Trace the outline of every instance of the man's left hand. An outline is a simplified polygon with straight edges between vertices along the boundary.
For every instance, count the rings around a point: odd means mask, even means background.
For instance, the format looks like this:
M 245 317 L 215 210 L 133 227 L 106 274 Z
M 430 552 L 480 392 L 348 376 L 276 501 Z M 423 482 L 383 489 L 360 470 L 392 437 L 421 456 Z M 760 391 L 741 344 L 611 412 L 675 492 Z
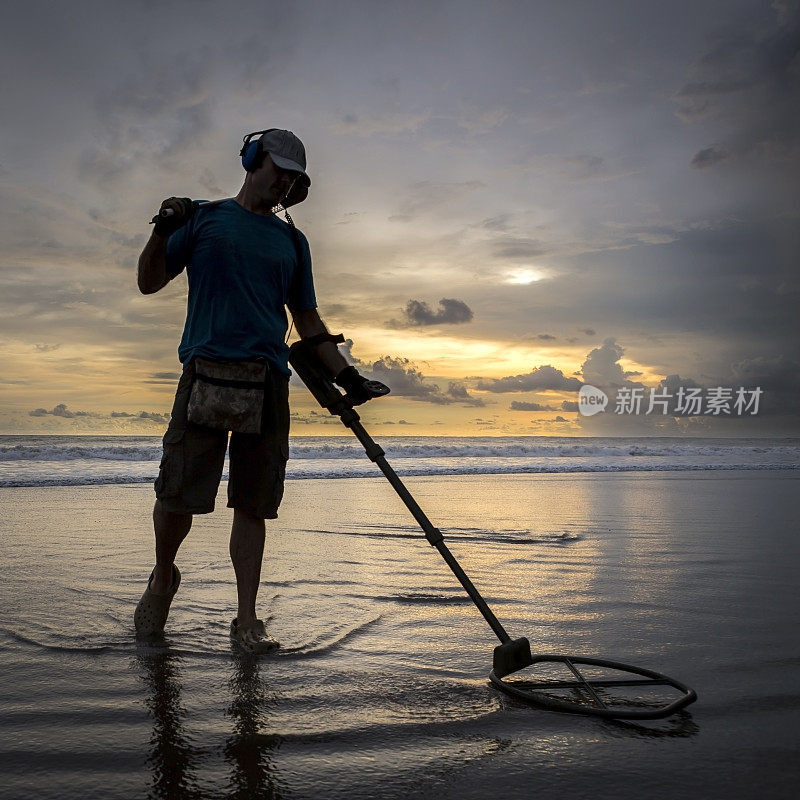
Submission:
M 362 404 L 373 398 L 384 396 L 390 392 L 389 388 L 377 381 L 367 379 L 359 373 L 355 367 L 350 365 L 337 374 L 334 382 L 344 389 L 350 402 L 353 406 Z

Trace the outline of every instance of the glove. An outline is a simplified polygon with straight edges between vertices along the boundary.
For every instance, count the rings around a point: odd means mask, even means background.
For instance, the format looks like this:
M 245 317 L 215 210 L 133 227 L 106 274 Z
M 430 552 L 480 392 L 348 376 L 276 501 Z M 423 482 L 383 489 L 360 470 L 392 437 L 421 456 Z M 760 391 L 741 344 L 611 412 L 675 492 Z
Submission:
M 187 223 L 194 213 L 195 207 L 191 199 L 171 197 L 163 201 L 158 213 L 150 222 L 155 225 L 154 232 L 157 236 L 167 238 Z M 171 211 L 171 214 L 163 215 L 164 211 Z
M 335 383 L 345 390 L 351 405 L 359 405 L 371 399 L 389 394 L 389 388 L 380 382 L 364 378 L 354 366 L 350 365 L 342 370 L 334 379 Z

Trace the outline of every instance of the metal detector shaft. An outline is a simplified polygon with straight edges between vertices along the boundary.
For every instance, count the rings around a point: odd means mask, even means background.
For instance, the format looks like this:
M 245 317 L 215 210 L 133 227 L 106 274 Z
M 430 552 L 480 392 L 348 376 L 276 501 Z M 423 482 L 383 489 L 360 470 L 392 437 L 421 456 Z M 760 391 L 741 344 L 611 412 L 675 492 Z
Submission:
M 441 532 L 432 524 L 386 459 L 384 451 L 365 430 L 348 396 L 342 394 L 333 383 L 330 376 L 317 357 L 314 348 L 301 340 L 290 347 L 289 361 L 320 405 L 339 418 L 345 426 L 351 429 L 363 446 L 367 455 L 381 470 L 421 527 L 431 545 L 437 549 L 501 642 L 500 649 L 513 641 L 492 612 L 479 592 L 472 583 L 445 544 Z

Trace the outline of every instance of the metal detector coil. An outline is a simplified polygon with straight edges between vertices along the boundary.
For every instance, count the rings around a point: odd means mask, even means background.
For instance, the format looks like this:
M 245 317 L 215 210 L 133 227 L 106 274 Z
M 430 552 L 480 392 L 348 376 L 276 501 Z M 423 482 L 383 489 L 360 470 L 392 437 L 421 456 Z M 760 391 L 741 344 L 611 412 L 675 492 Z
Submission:
M 522 638 L 512 640 L 445 544 L 443 535 L 429 520 L 385 458 L 385 452 L 367 433 L 349 399 L 337 389 L 316 355 L 315 348 L 300 340 L 290 347 L 289 361 L 320 405 L 339 417 L 344 425 L 351 429 L 364 447 L 367 455 L 382 471 L 420 526 L 430 544 L 437 549 L 500 641 L 494 652 L 493 668 L 489 676 L 491 683 L 506 694 L 531 705 L 554 711 L 617 719 L 658 719 L 674 714 L 696 700 L 696 692 L 681 683 L 660 673 L 614 661 L 569 655 L 549 654 L 532 655 L 529 640 Z M 554 674 L 553 668 L 561 670 L 563 675 Z

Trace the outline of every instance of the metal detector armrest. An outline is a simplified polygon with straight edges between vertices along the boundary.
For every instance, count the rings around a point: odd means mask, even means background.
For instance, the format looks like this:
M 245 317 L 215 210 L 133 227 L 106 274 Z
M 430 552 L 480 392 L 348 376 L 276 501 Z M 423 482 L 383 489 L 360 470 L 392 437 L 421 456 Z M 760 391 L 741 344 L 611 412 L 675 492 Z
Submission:
M 336 415 L 342 416 L 343 411 L 352 410 L 352 406 L 364 401 L 355 401 L 347 394 L 343 394 L 336 386 L 316 352 L 318 344 L 328 341 L 336 343 L 344 340 L 342 335 L 334 336 L 324 334 L 295 342 L 290 346 L 289 361 L 320 405 Z M 366 380 L 364 384 L 367 394 L 373 398 L 382 397 L 389 393 L 388 387 L 377 381 Z
M 289 351 L 289 361 L 314 397 L 321 406 L 328 409 L 332 414 L 341 415 L 342 411 L 348 408 L 343 395 L 335 385 L 317 355 L 315 345 L 303 339 L 292 344 Z

